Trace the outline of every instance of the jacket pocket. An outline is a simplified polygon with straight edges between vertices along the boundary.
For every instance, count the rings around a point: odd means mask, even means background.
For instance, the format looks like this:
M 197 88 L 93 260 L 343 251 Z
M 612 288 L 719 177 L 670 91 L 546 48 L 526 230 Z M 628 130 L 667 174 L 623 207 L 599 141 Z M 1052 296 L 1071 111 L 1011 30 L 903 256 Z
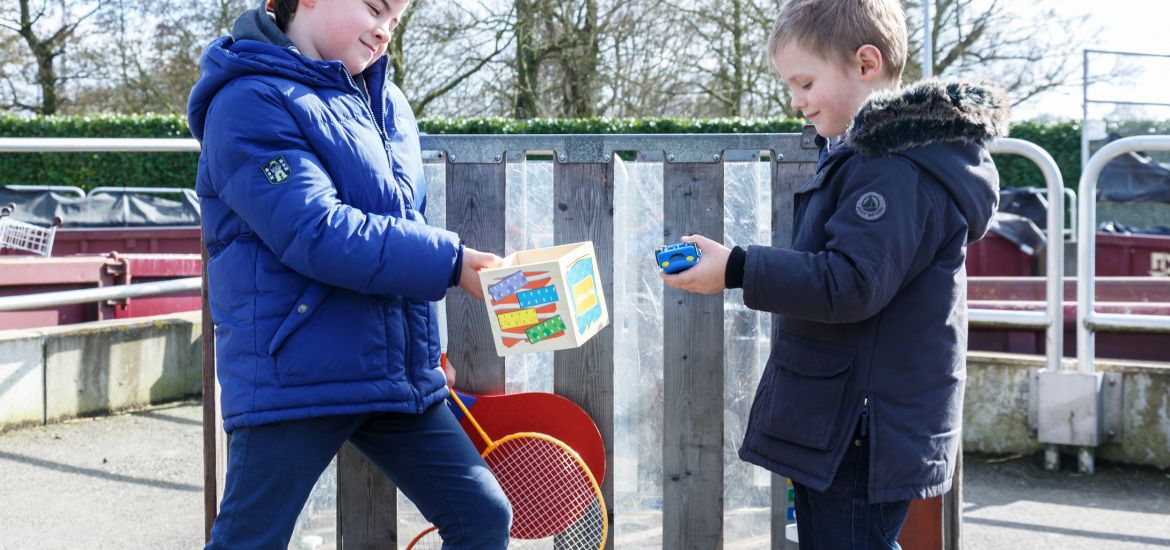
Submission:
M 267 350 L 270 355 L 275 355 L 282 345 L 290 335 L 310 319 L 328 296 L 333 287 L 313 280 L 305 289 L 297 299 L 292 309 L 278 328 Z
M 401 328 L 388 326 L 384 300 L 320 283 L 313 282 L 303 291 L 277 330 L 269 346 L 270 354 L 274 362 L 276 383 L 284 387 L 342 383 L 363 380 L 387 379 L 388 332 L 399 332 Z
M 822 451 L 830 449 L 831 437 L 849 378 L 849 369 L 853 363 L 855 351 L 847 348 L 834 348 L 824 345 L 785 337 L 779 340 L 772 353 L 771 382 L 772 392 L 769 409 L 762 430 L 765 435 Z

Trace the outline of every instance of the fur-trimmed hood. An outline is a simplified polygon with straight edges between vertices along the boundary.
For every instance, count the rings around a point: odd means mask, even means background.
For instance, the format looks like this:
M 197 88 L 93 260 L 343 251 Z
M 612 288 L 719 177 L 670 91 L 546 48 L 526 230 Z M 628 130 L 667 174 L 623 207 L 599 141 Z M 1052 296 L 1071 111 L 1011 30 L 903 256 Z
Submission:
M 900 153 L 912 148 L 940 143 L 983 142 L 1009 134 L 1009 113 L 1007 100 L 1003 92 L 993 87 L 957 81 L 946 82 L 930 78 L 897 91 L 881 92 L 870 97 L 858 112 L 848 130 L 846 139 L 857 152 L 865 156 L 886 156 Z
M 998 207 L 999 175 L 984 143 L 1007 134 L 1009 126 L 1008 103 L 1003 92 L 995 88 L 957 81 L 945 82 L 933 79 L 920 82 L 900 90 L 875 94 L 860 109 L 846 135 L 845 142 L 852 150 L 864 157 L 900 156 L 908 159 L 947 188 L 968 221 L 968 240 L 973 243 L 985 234 Z

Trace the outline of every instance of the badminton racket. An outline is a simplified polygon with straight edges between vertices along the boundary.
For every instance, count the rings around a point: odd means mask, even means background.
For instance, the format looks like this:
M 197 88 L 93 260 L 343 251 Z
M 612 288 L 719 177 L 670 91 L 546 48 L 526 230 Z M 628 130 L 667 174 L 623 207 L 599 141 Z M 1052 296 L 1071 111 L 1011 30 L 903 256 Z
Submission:
M 593 550 L 603 548 L 608 534 L 608 519 L 604 500 L 596 480 L 579 454 L 559 440 L 544 434 L 533 432 L 513 433 L 493 441 L 472 415 L 457 393 L 451 390 L 451 398 L 470 422 L 486 446 L 482 455 L 512 506 L 513 518 L 510 534 L 510 548 L 533 548 L 545 545 L 540 541 L 555 540 L 556 547 L 568 550 Z M 441 542 L 433 526 L 413 538 L 407 550 L 422 550 L 440 547 Z

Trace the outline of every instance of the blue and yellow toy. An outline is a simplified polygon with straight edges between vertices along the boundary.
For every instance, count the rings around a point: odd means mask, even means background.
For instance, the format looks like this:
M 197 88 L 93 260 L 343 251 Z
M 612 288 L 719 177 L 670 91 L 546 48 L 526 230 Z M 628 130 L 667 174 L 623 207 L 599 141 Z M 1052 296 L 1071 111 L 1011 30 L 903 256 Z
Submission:
M 701 256 L 701 251 L 695 244 L 679 242 L 675 244 L 664 246 L 655 251 L 656 260 L 658 267 L 667 273 L 674 274 L 685 270 L 695 265 Z

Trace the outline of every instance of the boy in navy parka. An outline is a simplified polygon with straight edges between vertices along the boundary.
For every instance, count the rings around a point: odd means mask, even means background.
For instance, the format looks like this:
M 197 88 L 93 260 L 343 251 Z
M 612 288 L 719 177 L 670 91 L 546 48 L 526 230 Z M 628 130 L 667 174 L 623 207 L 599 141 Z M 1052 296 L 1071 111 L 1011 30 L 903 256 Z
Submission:
M 688 271 L 662 277 L 672 287 L 708 294 L 742 286 L 746 306 L 776 314 L 771 354 L 753 404 L 740 458 L 793 479 L 800 548 L 894 548 L 911 499 L 939 496 L 950 488 L 959 446 L 967 338 L 965 249 L 984 234 L 998 203 L 998 174 L 984 143 L 1007 132 L 1006 101 L 990 88 L 956 82 L 926 81 L 901 90 L 898 86 L 907 53 L 905 18 L 898 0 L 787 0 L 776 22 L 767 48 L 774 67 L 792 91 L 792 105 L 816 126 L 821 154 L 815 175 L 795 192 L 793 249 L 758 246 L 731 249 L 699 235 L 682 239 L 702 248 L 701 261 Z
M 443 401 L 448 392 L 440 365 L 436 301 L 455 284 L 482 300 L 476 270 L 499 264 L 499 257 L 462 246 L 457 235 L 425 224 L 426 196 L 416 121 L 404 96 L 387 78 L 386 45 L 409 0 L 269 0 L 238 18 L 231 35 L 211 43 L 201 59 L 202 74 L 189 99 L 189 128 L 202 145 L 197 184 L 201 199 L 204 237 L 210 258 L 207 267 L 225 429 L 232 434 L 225 491 L 208 548 L 287 548 L 295 520 L 316 480 L 345 441 L 350 441 L 385 472 L 436 526 L 449 548 L 505 548 L 511 512 L 498 484 Z

